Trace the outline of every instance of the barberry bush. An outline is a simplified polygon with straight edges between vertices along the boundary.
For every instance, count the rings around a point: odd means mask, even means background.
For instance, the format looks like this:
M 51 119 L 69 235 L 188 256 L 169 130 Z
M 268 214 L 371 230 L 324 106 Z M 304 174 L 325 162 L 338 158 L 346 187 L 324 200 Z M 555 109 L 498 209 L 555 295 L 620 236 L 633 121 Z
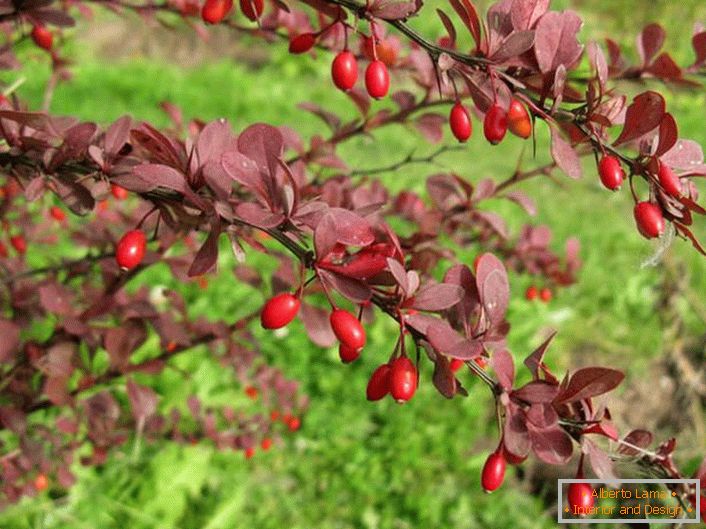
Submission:
M 508 467 L 528 458 L 563 467 L 565 476 L 591 474 L 608 479 L 617 473 L 614 462 L 631 461 L 658 476 L 685 477 L 675 439 L 657 439 L 638 424 L 614 424 L 605 395 L 619 386 L 625 376 L 615 365 L 588 366 L 580 359 L 568 362 L 566 375 L 550 368 L 552 334 L 510 347 L 510 273 L 531 279 L 513 297 L 546 304 L 576 282 L 581 269 L 580 232 L 557 253 L 550 226 L 508 223 L 508 204 L 516 204 L 530 216 L 543 206 L 571 211 L 570 205 L 538 203 L 518 188 L 533 178 L 549 186 L 574 185 L 567 177 L 600 183 L 604 199 L 614 192 L 629 196 L 621 219 L 643 238 L 657 266 L 677 237 L 704 253 L 697 235 L 704 220 L 696 184 L 706 173 L 700 143 L 683 136 L 665 98 L 666 90 L 700 90 L 706 56 L 706 32 L 695 26 L 690 61 L 680 64 L 663 48 L 664 30 L 656 23 L 639 32 L 635 48 L 578 39 L 581 21 L 574 11 L 550 11 L 547 2 L 504 1 L 483 12 L 467 0 L 433 8 L 414 2 L 315 1 L 289 4 L 209 0 L 205 3 L 106 4 L 136 23 L 184 26 L 206 37 L 214 24 L 255 46 L 282 47 L 302 61 L 330 63 L 329 89 L 356 108 L 356 115 L 309 101 L 299 104 L 328 128 L 185 118 L 178 106 L 163 104 L 171 123 L 162 128 L 128 115 L 103 125 L 48 113 L 53 92 L 64 86 L 71 74 L 67 26 L 87 23 L 103 4 L 12 4 L 3 16 L 8 30 L 3 64 L 23 68 L 22 40 L 28 39 L 52 61 L 42 109 L 30 107 L 11 84 L 0 107 L 0 130 L 3 136 L 2 343 L 3 502 L 73 487 L 79 465 L 104 467 L 112 453 L 136 451 L 143 445 L 208 443 L 222 450 L 239 450 L 248 459 L 296 433 L 306 419 L 307 397 L 287 375 L 287 359 L 274 363 L 262 346 L 264 336 L 295 326 L 317 347 L 335 347 L 342 364 L 365 362 L 370 381 L 356 393 L 370 401 L 433 398 L 428 386 L 450 400 L 470 400 L 485 385 L 490 417 L 498 416 L 494 446 L 483 455 L 475 491 L 499 489 Z M 419 135 L 430 147 L 377 164 L 371 155 L 345 156 L 346 142 L 383 136 L 393 126 L 397 134 Z M 465 142 L 490 159 L 513 152 L 519 161 L 509 172 L 476 175 Z M 197 310 L 199 293 L 229 281 L 250 285 L 250 293 L 230 302 L 213 295 L 212 311 Z M 218 400 L 201 397 L 174 398 L 172 385 L 199 385 L 228 387 Z M 418 20 L 439 18 L 436 39 L 415 29 Z M 198 375 L 203 363 L 217 366 L 215 382 Z M 405 181 L 410 166 L 423 166 L 422 182 Z M 450 153 L 463 163 L 439 169 L 434 165 Z M 367 336 L 371 327 L 385 326 L 371 349 Z M 698 501 L 687 488 L 676 491 L 685 505 Z M 224 87 L 236 98 L 256 85 Z M 155 276 L 168 277 L 167 286 L 150 284 Z M 255 303 L 257 291 L 266 293 L 264 304 Z

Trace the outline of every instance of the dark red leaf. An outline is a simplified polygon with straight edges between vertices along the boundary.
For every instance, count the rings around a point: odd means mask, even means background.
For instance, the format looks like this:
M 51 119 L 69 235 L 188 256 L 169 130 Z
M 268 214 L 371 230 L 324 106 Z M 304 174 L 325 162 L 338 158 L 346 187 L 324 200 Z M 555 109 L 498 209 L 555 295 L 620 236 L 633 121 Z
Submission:
M 664 30 L 659 24 L 653 23 L 645 27 L 642 31 L 637 40 L 637 50 L 644 66 L 648 65 L 656 54 L 662 47 L 666 35 Z
M 547 464 L 556 465 L 562 465 L 567 463 L 570 459 L 572 454 L 573 448 L 571 440 L 566 432 L 557 425 L 546 429 L 538 429 L 528 422 L 527 427 L 532 445 L 532 449 L 539 459 Z
M 601 479 L 608 481 L 612 481 L 617 480 L 614 470 L 614 466 L 612 461 L 609 456 L 587 437 L 583 436 L 581 439 L 581 444 L 583 451 L 587 454 L 589 462 L 596 476 Z
M 464 293 L 462 288 L 457 285 L 441 283 L 423 286 L 413 299 L 412 307 L 418 310 L 429 311 L 438 311 L 447 309 L 458 303 L 462 298 Z
M 556 403 L 569 403 L 594 397 L 610 391 L 619 385 L 624 378 L 624 374 L 617 370 L 601 367 L 590 367 L 577 370 L 570 378 L 568 384 L 557 397 Z
M 110 329 L 106 332 L 104 340 L 104 345 L 109 355 L 111 366 L 117 369 L 122 369 L 126 367 L 131 354 L 147 340 L 147 331 L 144 324 L 141 320 L 131 319 L 126 321 L 119 327 Z
M 158 397 L 154 390 L 148 387 L 137 384 L 130 377 L 126 384 L 127 393 L 131 408 L 132 414 L 137 424 L 141 425 L 156 412 Z
M 625 123 L 621 133 L 614 143 L 616 146 L 638 138 L 658 127 L 661 122 L 665 113 L 665 100 L 659 93 L 652 91 L 647 91 L 636 96 L 626 111 Z
M 323 309 L 314 306 L 307 303 L 302 303 L 299 316 L 304 324 L 307 334 L 312 341 L 317 345 L 321 347 L 331 347 L 337 342 L 336 338 L 330 326 L 329 319 L 329 313 Z
M 364 282 L 332 272 L 323 269 L 319 269 L 318 273 L 321 280 L 326 282 L 328 287 L 335 290 L 351 301 L 357 304 L 363 303 L 369 300 L 372 296 L 372 292 L 369 286 Z
M 557 395 L 559 391 L 558 385 L 547 381 L 539 380 L 535 380 L 526 384 L 520 388 L 512 392 L 512 396 L 516 398 L 531 404 L 544 403 L 551 403 Z
M 570 177 L 576 179 L 582 177 L 582 171 L 579 157 L 574 148 L 562 137 L 560 131 L 555 127 L 550 127 L 551 131 L 551 154 L 558 167 Z
M 2 338 L 0 341 L 0 363 L 8 362 L 14 358 L 19 345 L 20 327 L 16 324 L 8 320 L 0 319 L 0 335 Z
M 515 376 L 514 360 L 508 351 L 504 349 L 495 352 L 491 358 L 491 364 L 497 376 L 500 386 L 506 391 L 512 390 Z
M 678 131 L 676 121 L 670 113 L 665 113 L 659 127 L 659 142 L 655 154 L 658 157 L 669 151 L 676 143 L 678 138 Z
M 542 16 L 537 24 L 535 38 L 535 54 L 539 68 L 542 73 L 553 72 L 562 63 L 568 70 L 580 58 L 582 47 L 577 40 L 577 36 L 582 24 L 581 19 L 572 11 L 557 12 L 549 11 Z
M 425 113 L 415 120 L 414 119 L 414 124 L 427 141 L 435 144 L 439 142 L 443 139 L 443 131 L 446 124 L 446 118 L 436 113 Z
M 207 238 L 196 255 L 187 274 L 191 277 L 202 275 L 210 271 L 216 264 L 218 256 L 218 241 L 221 231 L 220 217 L 215 217 L 212 222 L 211 229 Z
M 509 283 L 506 270 L 502 262 L 496 257 L 489 253 L 484 253 L 477 262 L 476 275 L 476 282 L 481 302 L 483 305 L 486 317 L 494 326 L 504 320 L 505 315 L 509 301 Z
M 547 12 L 550 4 L 550 0 L 513 0 L 510 11 L 512 23 L 515 30 L 525 30 L 532 29 L 540 18 Z
M 548 336 L 546 340 L 525 359 L 524 364 L 530 371 L 532 374 L 534 379 L 538 379 L 540 367 L 542 365 L 544 356 L 549 345 L 557 333 L 554 331 Z
M 448 360 L 442 355 L 438 355 L 434 363 L 434 369 L 432 381 L 435 386 L 443 396 L 450 399 L 456 394 L 457 386 L 455 375 L 450 368 Z

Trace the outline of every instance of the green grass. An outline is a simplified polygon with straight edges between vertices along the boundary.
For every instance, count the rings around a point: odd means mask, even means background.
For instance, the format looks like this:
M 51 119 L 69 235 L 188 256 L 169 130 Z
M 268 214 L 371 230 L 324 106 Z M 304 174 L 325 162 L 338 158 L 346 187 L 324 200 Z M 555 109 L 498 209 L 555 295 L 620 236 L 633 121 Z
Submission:
M 255 330 L 267 358 L 301 384 L 311 403 L 300 433 L 279 438 L 275 448 L 246 462 L 240 453 L 220 453 L 207 446 L 144 445 L 134 454 L 132 442 L 114 453 L 103 468 L 74 467 L 80 480 L 65 497 L 43 496 L 0 512 L 1 529 L 70 528 L 161 528 L 364 529 L 554 527 L 543 501 L 528 494 L 511 470 L 506 487 L 491 496 L 480 493 L 479 472 L 486 454 L 494 447 L 496 432 L 489 393 L 467 376 L 468 399 L 443 400 L 429 385 L 429 365 L 424 367 L 419 395 L 404 407 L 387 401 L 371 405 L 364 400 L 364 388 L 371 370 L 389 354 L 393 327 L 381 319 L 370 329 L 370 343 L 359 362 L 342 367 L 335 351 L 313 348 L 305 338 L 300 321 L 291 325 L 285 338 Z M 655 248 L 635 233 L 627 193 L 609 195 L 598 186 L 591 163 L 586 164 L 586 177 L 577 183 L 560 176 L 556 185 L 545 179 L 527 182 L 521 187 L 539 203 L 540 214 L 532 221 L 551 225 L 557 251 L 568 237 L 576 235 L 581 239 L 583 266 L 578 284 L 559 292 L 551 305 L 528 304 L 519 295 L 533 279 L 513 274 L 509 345 L 518 362 L 539 343 L 548 327 L 560 330 L 547 361 L 560 372 L 571 366 L 610 362 L 629 370 L 628 383 L 644 375 L 647 364 L 663 352 L 663 332 L 653 305 L 663 270 L 639 267 Z M 256 69 L 228 59 L 184 69 L 154 57 L 139 56 L 108 66 L 77 45 L 73 79 L 57 87 L 51 110 L 105 123 L 127 113 L 163 126 L 169 123 L 157 106 L 166 99 L 182 107 L 187 117 L 228 118 L 237 131 L 256 120 L 295 127 L 305 137 L 326 133 L 323 125 L 295 106 L 298 102 L 315 101 L 327 108 L 355 112 L 347 98 L 332 89 L 328 80 L 328 57 L 289 57 L 281 46 L 271 45 L 272 59 Z M 224 243 L 219 276 L 203 292 L 194 285 L 179 286 L 159 267 L 142 275 L 136 283 L 180 287 L 193 314 L 232 320 L 253 309 L 258 294 L 233 280 L 232 259 Z M 240 388 L 228 386 L 229 377 L 198 351 L 178 358 L 174 365 L 191 374 L 186 382 L 175 369 L 149 380 L 161 396 L 162 407 L 181 406 L 188 395 L 196 394 L 207 402 L 246 405 Z M 445 156 L 441 163 L 474 182 L 490 175 L 497 179 L 510 175 L 523 142 L 512 137 L 492 151 L 482 140 L 477 126 L 467 152 Z M 394 161 L 411 150 L 429 151 L 414 132 L 393 127 L 343 146 L 340 155 L 354 167 L 373 167 Z M 635 32 L 631 11 L 603 1 L 597 3 L 575 2 L 589 22 L 583 34 L 597 39 L 613 34 L 629 44 Z M 669 102 L 684 135 L 706 144 L 702 120 L 706 93 L 670 93 Z M 691 57 L 685 31 L 681 31 L 676 6 L 629 1 L 641 20 L 662 19 L 671 29 L 669 40 L 684 61 Z M 43 57 L 27 48 L 25 70 L 1 75 L 6 82 L 26 78 L 18 93 L 38 106 L 48 71 Z M 694 294 L 706 299 L 706 263 L 687 243 L 677 241 L 668 253 L 686 266 Z M 392 190 L 409 189 L 422 191 L 429 168 L 415 166 L 382 178 Z M 515 229 L 528 220 L 514 205 L 499 202 L 495 205 Z M 692 333 L 703 332 L 703 323 L 685 306 L 682 314 Z M 698 2 L 687 4 L 690 16 L 706 16 Z M 540 129 L 539 153 L 545 152 L 546 132 Z M 547 160 L 542 153 L 535 162 L 526 152 L 527 167 Z M 255 255 L 249 264 L 272 267 Z M 465 256 L 469 262 L 478 250 L 470 247 Z M 421 24 L 423 30 L 438 26 L 435 21 Z M 699 219 L 701 238 L 706 238 L 703 219 Z

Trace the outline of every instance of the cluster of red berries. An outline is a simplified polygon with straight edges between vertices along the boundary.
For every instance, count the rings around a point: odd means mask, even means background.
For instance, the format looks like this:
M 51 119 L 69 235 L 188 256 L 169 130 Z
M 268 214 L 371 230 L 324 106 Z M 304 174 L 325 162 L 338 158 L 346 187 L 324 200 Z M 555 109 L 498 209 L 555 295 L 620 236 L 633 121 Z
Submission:
M 387 363 L 380 365 L 373 373 L 369 380 L 366 390 L 366 396 L 369 401 L 377 401 L 382 399 L 389 394 L 397 403 L 403 403 L 410 400 L 414 395 L 417 389 L 418 383 L 418 372 L 416 366 L 406 355 L 402 355 Z
M 525 298 L 529 301 L 533 301 L 538 299 L 546 303 L 552 300 L 553 295 L 552 290 L 548 287 L 544 287 L 540 289 L 533 285 L 531 285 L 526 289 L 525 294 Z
M 508 130 L 515 135 L 525 140 L 531 135 L 532 127 L 530 116 L 524 105 L 518 100 L 513 98 L 507 111 L 500 105 L 496 103 L 486 112 L 483 125 L 484 135 L 488 142 L 495 145 L 501 142 Z M 449 118 L 450 129 L 457 140 L 463 143 L 471 137 L 472 131 L 472 124 L 469 111 L 458 99 L 451 109 Z
M 350 50 L 345 50 L 338 53 L 332 62 L 331 71 L 333 81 L 336 87 L 344 91 L 350 91 L 355 85 L 358 78 L 358 66 L 356 57 Z M 380 99 L 386 96 L 389 90 L 390 84 L 390 79 L 387 65 L 382 61 L 378 59 L 374 59 L 368 65 L 365 72 L 365 84 L 368 94 L 373 98 Z
M 645 238 L 657 238 L 663 234 L 665 227 L 665 221 L 660 206 L 650 201 L 639 201 L 634 208 L 634 216 L 638 230 Z M 601 183 L 608 189 L 614 191 L 620 189 L 625 177 L 625 173 L 618 158 L 614 155 L 606 154 L 599 160 L 598 170 Z M 656 181 L 667 195 L 677 198 L 682 197 L 683 189 L 681 180 L 667 164 L 657 161 Z
M 201 10 L 201 14 L 203 21 L 209 24 L 217 24 L 223 21 L 229 14 L 233 7 L 233 0 L 206 0 Z M 246 17 L 253 22 L 259 20 L 264 11 L 264 0 L 240 0 L 240 6 L 241 10 Z

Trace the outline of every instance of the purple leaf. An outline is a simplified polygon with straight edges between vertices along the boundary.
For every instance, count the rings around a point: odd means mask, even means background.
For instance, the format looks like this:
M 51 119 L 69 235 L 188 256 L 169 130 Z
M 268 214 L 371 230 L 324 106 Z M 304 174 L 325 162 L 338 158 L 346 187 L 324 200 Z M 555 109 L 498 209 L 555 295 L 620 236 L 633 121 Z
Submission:
M 530 371 L 532 374 L 534 379 L 538 379 L 540 366 L 542 365 L 544 356 L 547 348 L 557 333 L 553 331 L 544 342 L 525 359 L 524 364 Z
M 608 76 L 608 68 L 604 53 L 596 41 L 590 41 L 587 47 L 587 51 L 590 63 L 594 69 L 595 69 L 601 86 L 605 86 Z
M 676 122 L 673 116 L 669 113 L 665 113 L 659 127 L 659 142 L 654 155 L 658 157 L 669 151 L 676 143 L 678 139 L 678 130 Z
M 405 296 L 409 295 L 410 287 L 407 273 L 403 265 L 399 263 L 396 259 L 387 258 L 387 265 L 391 273 L 395 280 L 402 290 Z
M 652 59 L 661 48 L 664 42 L 665 36 L 666 35 L 664 29 L 656 22 L 645 27 L 637 38 L 636 48 L 644 66 L 648 65 Z
M 492 60 L 497 63 L 501 63 L 508 60 L 515 58 L 532 48 L 536 32 L 527 30 L 525 31 L 516 31 L 510 34 L 499 46 L 493 55 Z
M 304 102 L 297 105 L 299 108 L 309 112 L 320 118 L 331 130 L 334 134 L 341 128 L 341 120 L 337 115 L 323 109 L 318 105 L 308 102 Z
M 572 145 L 562 138 L 560 133 L 555 127 L 551 127 L 551 154 L 558 167 L 570 177 L 576 179 L 582 177 L 582 171 L 579 157 Z
M 445 12 L 437 8 L 436 11 L 444 26 L 451 42 L 455 44 L 457 36 L 456 30 L 451 20 Z
M 512 23 L 515 30 L 525 30 L 532 29 L 536 23 L 547 11 L 551 0 L 513 0 L 510 12 Z
M 281 132 L 275 127 L 264 124 L 254 124 L 243 131 L 238 138 L 238 150 L 243 154 L 255 162 L 259 166 L 261 171 L 265 171 L 272 175 L 276 174 L 278 163 L 278 159 L 283 155 L 284 141 Z
M 126 384 L 127 392 L 132 414 L 137 424 L 141 425 L 156 412 L 157 406 L 158 396 L 151 388 L 137 384 L 130 377 Z
M 285 219 L 284 215 L 279 213 L 273 213 L 252 202 L 245 202 L 238 205 L 235 209 L 236 216 L 245 222 L 253 226 L 263 229 L 269 229 L 279 226 Z
M 661 157 L 661 161 L 674 169 L 682 169 L 687 170 L 692 167 L 702 164 L 704 160 L 704 156 L 700 143 L 690 140 L 681 139 L 677 141 L 675 145 Z
M 570 378 L 568 384 L 557 397 L 556 403 L 570 403 L 594 397 L 605 393 L 612 390 L 620 384 L 624 378 L 624 374 L 619 371 L 607 368 L 599 367 L 590 367 L 577 370 Z
M 0 363 L 4 363 L 13 359 L 19 345 L 20 327 L 16 324 L 8 320 L 0 319 L 0 335 L 2 338 L 0 341 Z
M 503 440 L 505 448 L 511 453 L 519 457 L 524 457 L 529 453 L 531 446 L 530 438 L 527 427 L 527 421 L 525 412 L 517 405 L 510 403 L 506 408 L 505 426 L 504 431 Z
M 653 434 L 649 431 L 637 429 L 630 432 L 624 437 L 623 441 L 639 448 L 646 449 L 653 441 Z M 640 454 L 639 451 L 626 445 L 621 443 L 618 448 L 618 452 L 624 454 L 632 456 Z
M 535 41 L 535 54 L 539 68 L 542 73 L 552 72 L 562 64 L 568 69 L 580 58 L 582 47 L 577 40 L 577 36 L 582 24 L 581 20 L 573 11 L 555 12 L 551 11 L 546 13 L 540 18 L 536 28 Z
M 519 205 L 525 210 L 528 215 L 533 216 L 537 215 L 537 209 L 535 204 L 533 200 L 524 193 L 520 191 L 512 191 L 505 194 L 504 197 L 514 202 Z
M 549 403 L 553 401 L 557 395 L 559 391 L 558 385 L 542 380 L 535 380 L 528 383 L 517 390 L 512 392 L 512 396 L 516 398 L 531 404 L 545 403 Z
M 509 301 L 509 283 L 506 270 L 502 262 L 496 257 L 490 253 L 486 253 L 481 256 L 477 263 L 476 276 L 476 282 L 481 302 L 483 305 L 486 317 L 493 325 L 498 324 L 503 321 Z
M 412 308 L 425 311 L 438 311 L 447 309 L 458 303 L 462 298 L 464 293 L 462 288 L 457 285 L 443 283 L 428 285 L 421 288 L 414 298 Z
M 375 17 L 386 20 L 398 20 L 407 18 L 417 12 L 421 6 L 421 0 L 375 0 L 369 4 L 368 11 Z
M 450 399 L 456 394 L 457 384 L 455 376 L 450 367 L 448 360 L 443 355 L 438 355 L 434 363 L 434 369 L 432 381 L 434 385 L 443 396 Z
M 443 131 L 446 124 L 446 119 L 439 114 L 433 113 L 425 113 L 413 121 L 415 126 L 428 142 L 435 144 L 438 143 L 443 139 Z
M 330 326 L 329 319 L 329 313 L 325 310 L 307 303 L 302 303 L 301 308 L 300 317 L 303 322 L 308 336 L 315 344 L 321 347 L 332 347 L 337 341 Z
M 581 444 L 583 452 L 587 454 L 589 462 L 593 471 L 598 478 L 608 481 L 613 481 L 617 480 L 614 470 L 613 462 L 608 455 L 589 439 L 585 436 L 581 436 Z
M 73 294 L 67 289 L 62 287 L 56 283 L 52 282 L 41 286 L 39 289 L 40 302 L 44 310 L 51 314 L 64 315 L 70 315 L 74 312 L 72 306 L 73 300 Z
M 191 277 L 202 275 L 211 270 L 216 264 L 218 256 L 218 241 L 221 231 L 220 217 L 215 217 L 212 223 L 210 232 L 206 240 L 197 253 L 188 272 L 188 276 Z
M 142 320 L 133 319 L 129 319 L 119 327 L 107 329 L 104 339 L 104 346 L 108 353 L 112 367 L 121 370 L 127 367 L 129 359 L 131 354 L 147 340 L 147 331 Z
M 196 142 L 195 149 L 197 155 L 199 166 L 203 167 L 209 162 L 219 162 L 224 152 L 232 145 L 233 139 L 230 125 L 224 118 L 207 124 L 201 131 Z
M 337 242 L 349 246 L 367 246 L 371 244 L 376 240 L 371 226 L 367 220 L 353 212 L 342 208 L 330 208 L 329 213 L 333 219 L 333 224 L 335 228 Z
M 320 279 L 328 284 L 329 287 L 332 288 L 351 301 L 357 304 L 363 303 L 369 300 L 372 296 L 372 292 L 369 286 L 363 282 L 353 278 L 343 276 L 339 274 L 322 269 L 318 269 L 318 274 Z
M 565 465 L 570 459 L 572 454 L 573 448 L 571 440 L 567 434 L 558 425 L 545 429 L 538 429 L 528 422 L 527 427 L 532 445 L 532 449 L 540 460 L 548 464 L 555 465 Z
M 126 115 L 120 118 L 108 127 L 105 133 L 104 148 L 105 152 L 110 156 L 115 156 L 122 148 L 129 139 L 130 129 L 132 125 L 131 117 Z
M 504 349 L 497 350 L 491 358 L 491 364 L 497 376 L 500 386 L 506 391 L 510 391 L 512 388 L 515 376 L 515 371 L 513 358 L 508 351 Z
M 38 175 L 31 180 L 25 187 L 24 192 L 25 197 L 28 202 L 32 202 L 36 200 L 42 196 L 45 190 L 45 180 L 43 175 Z
M 647 91 L 636 96 L 626 111 L 625 123 L 622 132 L 615 141 L 613 145 L 617 146 L 640 137 L 656 128 L 661 122 L 665 113 L 665 100 L 659 93 L 652 91 Z

